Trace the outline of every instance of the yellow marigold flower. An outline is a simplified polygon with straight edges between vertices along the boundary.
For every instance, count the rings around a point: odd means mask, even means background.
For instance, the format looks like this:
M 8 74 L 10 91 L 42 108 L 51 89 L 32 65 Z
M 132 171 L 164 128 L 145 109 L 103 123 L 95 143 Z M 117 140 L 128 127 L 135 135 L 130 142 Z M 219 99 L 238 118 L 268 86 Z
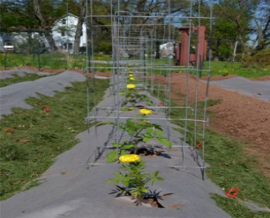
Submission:
M 140 112 L 141 114 L 148 115 L 152 114 L 152 110 L 145 109 L 141 109 Z
M 129 163 L 136 162 L 140 161 L 140 156 L 135 154 L 129 154 L 127 155 L 123 155 L 119 157 L 120 162 L 124 164 L 125 163 Z
M 132 89 L 136 87 L 136 85 L 132 84 L 127 84 L 126 88 L 131 89 Z
M 128 78 L 132 81 L 134 81 L 136 79 L 133 77 Z
M 129 74 L 129 77 L 133 77 L 133 74 Z

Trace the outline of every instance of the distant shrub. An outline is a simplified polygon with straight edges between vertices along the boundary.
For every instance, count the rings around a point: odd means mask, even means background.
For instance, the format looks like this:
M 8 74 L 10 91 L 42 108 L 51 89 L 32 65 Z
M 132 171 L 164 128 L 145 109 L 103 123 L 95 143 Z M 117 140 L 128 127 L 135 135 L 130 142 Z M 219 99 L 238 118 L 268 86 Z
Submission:
M 258 68 L 270 67 L 270 48 L 266 49 L 265 49 L 252 56 L 246 56 L 242 61 L 242 65 L 246 67 L 250 67 L 255 66 L 260 67 Z
M 111 49 L 112 45 L 110 41 L 102 41 L 104 42 L 100 42 L 97 47 L 96 50 L 98 52 L 103 52 L 105 54 L 111 54 Z

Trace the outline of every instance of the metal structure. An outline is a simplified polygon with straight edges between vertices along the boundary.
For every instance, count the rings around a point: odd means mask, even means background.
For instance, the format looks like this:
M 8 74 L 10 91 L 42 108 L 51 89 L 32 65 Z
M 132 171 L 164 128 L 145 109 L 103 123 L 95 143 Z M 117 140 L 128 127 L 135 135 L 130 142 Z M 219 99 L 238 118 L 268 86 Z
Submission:
M 168 166 L 182 169 L 189 168 L 196 168 L 200 169 L 204 178 L 205 163 L 204 159 L 205 149 L 205 128 L 208 123 L 207 110 L 207 102 L 209 82 L 211 70 L 211 48 L 212 14 L 212 1 L 209 2 L 209 8 L 207 16 L 201 14 L 201 0 L 195 0 L 185 1 L 188 6 L 183 13 L 179 4 L 179 11 L 174 10 L 176 6 L 171 4 L 170 0 L 155 1 L 163 7 L 162 11 L 151 11 L 151 1 L 144 6 L 150 11 L 138 11 L 138 1 L 130 1 L 128 6 L 121 1 L 111 1 L 110 15 L 97 13 L 93 8 L 94 1 L 86 0 L 87 14 L 85 19 L 87 26 L 88 41 L 86 58 L 87 62 L 86 74 L 93 78 L 92 83 L 88 82 L 88 113 L 87 120 L 94 120 L 98 121 L 109 120 L 119 123 L 131 118 L 137 119 L 122 112 L 126 110 L 122 103 L 126 100 L 122 95 L 127 84 L 128 73 L 132 73 L 139 82 L 136 88 L 150 97 L 155 97 L 159 100 L 153 105 L 147 107 L 157 112 L 158 116 L 150 117 L 151 122 L 162 122 L 168 121 L 180 125 L 182 138 L 181 143 L 172 146 L 180 149 L 181 157 L 177 166 Z M 95 96 L 96 72 L 105 67 L 112 72 L 110 83 L 110 95 L 113 100 L 109 106 L 103 107 L 97 107 L 91 112 L 89 105 L 92 101 L 96 106 Z M 99 20 L 106 24 L 111 33 L 112 53 L 112 61 L 101 62 L 96 59 L 95 46 L 95 34 L 99 28 L 104 27 Z M 117 126 L 111 129 L 109 142 L 103 147 L 97 146 L 98 154 L 94 160 L 90 158 L 86 165 L 91 166 L 96 164 L 101 154 L 99 149 L 103 151 L 110 147 L 110 142 L 119 142 L 121 138 L 121 131 Z M 174 62 L 176 47 L 181 39 L 182 43 L 181 57 L 186 59 L 181 61 L 183 66 L 176 66 Z M 194 157 L 194 164 L 186 164 L 185 160 L 187 151 Z M 205 86 L 199 89 L 198 84 L 201 75 L 206 76 Z M 183 86 L 178 88 L 172 87 L 174 78 L 180 79 Z M 194 55 L 192 44 L 196 47 Z M 179 35 L 179 29 L 185 34 Z M 206 26 L 208 34 L 204 35 Z M 207 60 L 202 66 L 202 60 Z M 106 115 L 101 112 L 106 110 Z M 179 102 L 178 106 L 173 102 Z M 172 88 L 175 94 L 172 95 Z M 168 138 L 170 133 L 168 128 Z

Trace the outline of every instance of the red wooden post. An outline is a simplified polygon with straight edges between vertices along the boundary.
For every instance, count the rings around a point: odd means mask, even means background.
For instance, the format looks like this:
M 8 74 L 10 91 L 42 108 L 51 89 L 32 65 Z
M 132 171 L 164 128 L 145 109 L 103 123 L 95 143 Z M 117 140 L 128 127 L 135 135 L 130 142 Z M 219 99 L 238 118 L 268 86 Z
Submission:
M 180 65 L 185 66 L 189 65 L 188 64 L 189 48 L 189 28 L 180 28 L 181 34 L 181 50 L 180 61 Z
M 203 59 L 204 61 L 205 55 L 205 28 L 206 30 L 205 26 L 198 26 L 197 29 L 197 43 L 196 58 L 196 65 L 197 67 L 201 66 Z M 197 59 L 198 57 L 199 59 L 198 61 Z
M 193 28 L 194 31 L 197 31 L 197 39 L 196 54 L 190 54 L 189 51 L 189 28 L 180 28 L 181 34 L 181 41 L 180 60 L 180 65 L 182 66 L 186 66 L 188 65 L 188 61 L 194 65 L 198 67 L 201 67 L 204 60 L 206 60 L 207 52 L 207 43 L 205 39 L 205 35 L 206 27 L 204 26 L 201 26 Z M 176 50 L 176 63 L 177 63 L 179 56 L 179 54 Z
M 178 42 L 175 48 L 175 65 L 180 65 L 180 56 L 181 44 L 179 43 Z
M 206 40 L 205 41 L 204 45 L 205 43 L 204 48 L 204 59 L 202 60 L 206 60 L 207 58 L 207 48 L 208 44 Z

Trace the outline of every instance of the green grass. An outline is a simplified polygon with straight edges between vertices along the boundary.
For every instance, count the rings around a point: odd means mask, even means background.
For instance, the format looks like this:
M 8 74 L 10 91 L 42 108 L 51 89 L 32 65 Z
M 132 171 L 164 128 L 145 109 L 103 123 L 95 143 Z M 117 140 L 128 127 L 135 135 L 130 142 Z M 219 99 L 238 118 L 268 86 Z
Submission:
M 253 65 L 249 67 L 244 67 L 241 63 L 237 62 L 233 63 L 233 62 L 212 61 L 212 75 L 215 76 L 219 75 L 224 76 L 233 74 L 234 75 L 250 78 L 258 78 L 266 75 L 270 75 L 270 67 L 262 67 L 258 65 Z M 55 54 L 41 54 L 40 56 L 41 68 L 58 69 L 72 69 L 76 68 L 85 69 L 86 63 L 86 55 L 77 55 Z M 7 67 L 32 66 L 38 68 L 39 66 L 38 60 L 37 56 L 21 54 L 11 54 L 13 53 L 7 55 Z M 148 64 L 156 65 L 153 69 L 149 69 L 149 73 L 158 74 L 162 75 L 166 72 L 180 72 L 184 73 L 186 68 L 182 66 L 175 66 L 169 67 L 168 62 L 166 58 L 159 59 L 148 59 Z M 103 72 L 112 72 L 112 65 L 108 63 L 95 63 L 96 71 Z M 98 55 L 94 57 L 96 61 L 111 61 L 111 57 L 108 55 Z M 4 65 L 4 54 L 0 52 L 0 68 L 3 69 Z M 195 75 L 199 72 L 191 66 L 191 74 Z M 204 64 L 204 69 L 208 69 L 208 63 L 207 60 Z M 136 69 L 136 66 L 132 65 L 128 65 L 128 68 L 132 69 Z M 126 60 L 134 60 L 130 58 Z M 205 71 L 202 75 L 206 75 Z M 174 60 L 171 60 L 172 65 Z
M 206 132 L 207 139 L 206 140 L 205 160 L 211 167 L 207 169 L 207 174 L 209 178 L 219 186 L 223 188 L 227 191 L 233 187 L 237 187 L 240 191 L 238 195 L 239 198 L 250 200 L 258 203 L 263 206 L 266 206 L 270 208 L 270 183 L 268 179 L 259 171 L 259 166 L 255 159 L 249 155 L 245 153 L 243 147 L 248 146 L 238 141 L 232 140 L 219 134 L 218 134 L 211 130 L 207 129 Z
M 73 87 L 67 88 L 65 92 L 56 93 L 54 97 L 49 97 L 40 95 L 39 99 L 33 98 L 29 98 L 25 101 L 34 107 L 30 110 L 15 108 L 13 114 L 5 116 L 0 122 L 0 129 L 1 151 L 0 162 L 1 182 L 0 193 L 1 199 L 5 199 L 20 191 L 24 190 L 36 184 L 35 179 L 39 177 L 54 161 L 57 156 L 63 152 L 73 147 L 78 141 L 75 137 L 77 134 L 87 129 L 84 119 L 87 113 L 86 104 L 86 86 L 85 82 L 73 83 Z M 99 80 L 96 92 L 97 100 L 101 100 L 105 89 L 108 87 L 108 81 L 104 80 Z M 12 129 L 13 133 L 5 132 L 6 129 Z M 49 112 L 42 111 L 49 106 Z M 90 107 L 94 106 L 91 102 Z
M 249 209 L 244 205 L 238 201 L 233 199 L 226 198 L 215 194 L 214 196 L 213 194 L 213 198 L 217 203 L 217 205 L 223 209 L 230 215 L 233 217 L 238 218 L 270 218 L 270 213 L 268 212 L 254 212 Z
M 229 62 L 213 61 L 212 64 L 212 76 L 216 76 L 219 75 L 224 76 L 233 74 L 234 75 L 240 76 L 248 78 L 258 78 L 266 75 L 270 75 L 270 67 L 268 67 L 260 68 L 260 66 L 244 67 L 241 63 L 237 62 L 233 63 L 234 62 Z M 205 62 L 205 66 L 207 69 L 207 62 Z
M 85 56 L 81 55 L 77 56 L 70 56 L 70 57 L 64 54 L 41 54 L 40 57 L 41 67 L 43 68 L 60 69 L 70 68 L 74 68 L 76 67 L 81 68 L 85 67 Z M 9 67 L 31 66 L 38 68 L 39 66 L 38 58 L 37 56 L 33 57 L 33 55 L 21 54 L 16 54 L 11 53 L 7 54 L 6 62 L 6 66 Z M 0 64 L 3 68 L 4 66 L 4 62 L 5 58 L 3 53 L 1 53 L 0 56 Z
M 86 56 L 84 55 L 77 55 L 55 54 L 41 54 L 40 57 L 41 68 L 56 69 L 72 69 L 77 68 L 84 69 L 86 65 Z M 6 62 L 6 66 L 9 67 L 13 67 L 30 66 L 38 68 L 39 66 L 38 58 L 37 56 L 33 57 L 33 55 L 21 54 L 16 54 L 10 53 L 8 54 L 7 55 Z M 110 70 L 111 65 L 106 63 L 102 64 L 103 63 L 97 63 L 99 64 L 95 64 L 95 66 L 100 68 L 96 71 L 105 72 L 111 72 L 111 68 Z M 111 61 L 111 57 L 107 56 L 96 56 L 95 59 L 97 61 L 101 60 L 102 61 Z M 4 53 L 0 53 L 0 69 L 4 69 L 4 62 L 5 60 Z
M 206 136 L 205 155 L 205 160 L 210 166 L 206 171 L 208 177 L 216 184 L 222 188 L 227 192 L 230 188 L 237 187 L 240 191 L 238 195 L 238 198 L 255 202 L 259 205 L 270 208 L 270 180 L 264 176 L 260 170 L 259 165 L 254 158 L 249 155 L 244 151 L 244 147 L 249 145 L 244 144 L 239 141 L 233 140 L 206 128 L 205 132 Z M 220 197 L 214 197 L 218 204 L 222 208 L 233 217 L 238 218 L 250 218 L 248 217 L 264 218 L 269 217 L 270 213 L 254 212 L 248 209 L 245 205 L 237 206 L 239 203 L 238 201 Z M 187 142 L 192 146 L 196 146 L 196 142 L 194 142 L 194 122 L 188 122 L 187 127 L 189 131 L 187 135 Z M 180 109 L 171 109 L 171 114 L 172 118 L 184 118 L 185 111 Z M 209 107 L 221 103 L 220 99 L 215 100 L 209 100 L 208 105 Z M 183 121 L 174 121 L 174 123 L 184 128 L 185 122 Z M 188 118 L 194 118 L 194 112 L 188 111 Z M 202 126 L 198 124 L 197 129 L 198 133 L 202 133 Z M 200 111 L 203 107 L 203 102 L 198 102 L 198 107 Z M 201 141 L 201 136 L 197 134 L 197 141 Z M 160 99 L 164 98 L 164 93 L 161 92 Z M 238 216 L 244 210 L 245 212 L 242 216 Z M 172 102 L 172 106 L 176 106 L 178 105 Z M 194 106 L 194 102 L 192 102 L 190 106 Z M 211 117 L 215 115 L 210 112 Z M 183 130 L 178 129 L 182 134 Z M 201 114 L 198 114 L 198 118 L 200 118 Z M 232 207 L 234 211 L 232 212 Z
M 48 75 L 43 75 L 31 74 L 25 73 L 25 75 L 23 76 L 19 76 L 15 74 L 11 75 L 14 77 L 12 78 L 0 79 L 0 87 L 4 87 L 9 85 L 21 82 L 29 81 L 33 81 L 47 76 Z

